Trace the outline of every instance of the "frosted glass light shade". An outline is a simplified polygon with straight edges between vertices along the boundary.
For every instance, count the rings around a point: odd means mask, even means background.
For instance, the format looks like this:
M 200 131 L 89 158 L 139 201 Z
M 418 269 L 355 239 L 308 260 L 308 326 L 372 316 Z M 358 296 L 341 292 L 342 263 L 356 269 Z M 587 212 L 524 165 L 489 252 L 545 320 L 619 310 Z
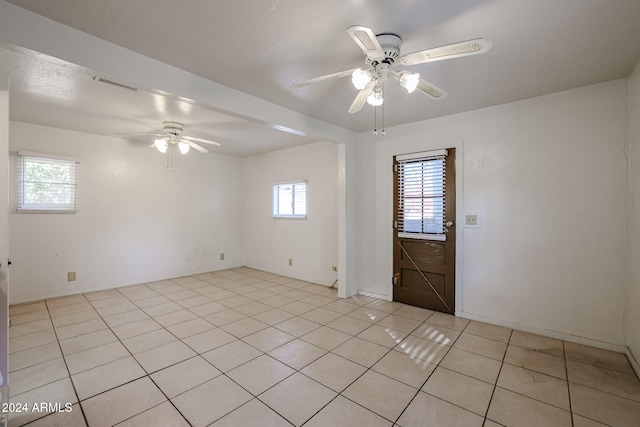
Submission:
M 416 88 L 419 82 L 420 76 L 418 73 L 412 73 L 406 72 L 401 75 L 399 80 L 399 84 L 406 89 L 408 93 L 412 93 Z
M 179 142 L 178 145 L 179 151 L 180 149 L 181 154 L 186 154 L 189 150 L 190 148 L 188 144 L 183 142 Z
M 356 89 L 360 90 L 364 89 L 367 84 L 371 81 L 372 76 L 370 70 L 363 70 L 359 68 L 354 70 L 352 74 L 352 83 Z
M 381 106 L 384 100 L 383 99 L 382 91 L 374 91 L 369 95 L 366 102 L 373 106 Z

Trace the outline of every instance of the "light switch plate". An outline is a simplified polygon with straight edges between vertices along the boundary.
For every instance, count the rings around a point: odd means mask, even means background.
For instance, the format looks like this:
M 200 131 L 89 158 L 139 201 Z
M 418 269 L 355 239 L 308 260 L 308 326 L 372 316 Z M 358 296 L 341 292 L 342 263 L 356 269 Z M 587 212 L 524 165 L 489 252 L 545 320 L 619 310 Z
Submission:
M 481 218 L 479 213 L 475 212 L 466 212 L 464 218 L 464 226 L 468 228 L 481 228 Z

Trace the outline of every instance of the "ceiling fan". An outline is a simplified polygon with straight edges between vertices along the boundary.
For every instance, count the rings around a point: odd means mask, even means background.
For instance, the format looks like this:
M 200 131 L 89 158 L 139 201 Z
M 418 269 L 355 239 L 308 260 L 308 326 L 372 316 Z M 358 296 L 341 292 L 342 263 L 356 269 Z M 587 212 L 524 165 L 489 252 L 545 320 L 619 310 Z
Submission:
M 419 74 L 404 70 L 396 70 L 391 68 L 397 63 L 407 66 L 460 57 L 485 53 L 493 46 L 490 41 L 480 38 L 428 49 L 407 54 L 401 56 L 401 46 L 402 40 L 397 34 L 389 33 L 375 34 L 370 28 L 363 26 L 352 26 L 347 29 L 348 33 L 365 54 L 366 67 L 351 69 L 292 84 L 296 88 L 324 81 L 345 77 L 351 75 L 354 87 L 359 90 L 358 94 L 348 110 L 351 114 L 361 110 L 366 102 L 374 106 L 382 105 L 384 84 L 389 76 L 393 76 L 397 83 L 410 93 L 417 89 L 433 99 L 443 99 L 448 93 L 422 78 Z
M 170 121 L 164 121 L 162 130 L 154 133 L 116 133 L 116 135 L 143 136 L 155 136 L 156 138 L 152 147 L 156 147 L 161 152 L 165 154 L 170 147 L 177 146 L 181 153 L 186 154 L 191 147 L 202 153 L 208 153 L 208 150 L 197 144 L 195 142 L 220 146 L 220 143 L 213 141 L 191 136 L 187 136 L 183 134 L 184 126 L 182 123 Z

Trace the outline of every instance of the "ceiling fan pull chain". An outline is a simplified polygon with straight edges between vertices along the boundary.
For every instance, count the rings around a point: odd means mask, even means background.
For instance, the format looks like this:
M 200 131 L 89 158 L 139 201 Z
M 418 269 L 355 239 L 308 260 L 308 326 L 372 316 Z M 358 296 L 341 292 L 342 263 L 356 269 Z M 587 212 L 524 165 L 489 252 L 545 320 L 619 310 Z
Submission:
M 167 155 L 167 163 L 166 170 L 169 171 L 173 171 L 173 157 L 174 145 L 172 144 L 170 144 L 168 148 Z
M 382 107 L 382 136 L 384 136 L 386 135 L 384 121 L 384 115 L 385 107 L 383 102 Z

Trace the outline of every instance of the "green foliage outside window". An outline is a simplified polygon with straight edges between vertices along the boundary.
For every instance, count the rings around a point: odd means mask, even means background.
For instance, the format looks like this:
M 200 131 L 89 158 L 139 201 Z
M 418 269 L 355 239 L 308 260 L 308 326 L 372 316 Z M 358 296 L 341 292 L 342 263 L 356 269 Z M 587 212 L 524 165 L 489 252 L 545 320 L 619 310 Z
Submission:
M 22 156 L 18 172 L 19 210 L 63 210 L 67 211 L 76 209 L 76 161 Z

